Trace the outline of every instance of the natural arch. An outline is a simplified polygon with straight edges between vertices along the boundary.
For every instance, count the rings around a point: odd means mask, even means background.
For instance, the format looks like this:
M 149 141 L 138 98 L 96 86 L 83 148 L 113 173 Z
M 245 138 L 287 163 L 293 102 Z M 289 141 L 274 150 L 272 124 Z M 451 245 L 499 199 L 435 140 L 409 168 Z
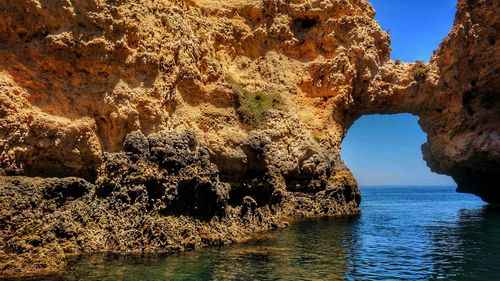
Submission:
M 300 174 L 298 169 L 312 154 L 333 155 L 327 162 L 336 161 L 344 134 L 359 116 L 370 114 L 412 113 L 421 118 L 420 125 L 429 137 L 423 150 L 425 159 L 434 171 L 453 176 L 459 184 L 459 190 L 474 193 L 491 202 L 498 201 L 499 134 L 498 91 L 500 84 L 498 65 L 498 21 L 496 1 L 459 1 L 455 26 L 428 63 L 401 63 L 390 59 L 390 37 L 374 19 L 375 11 L 367 1 L 353 1 L 350 6 L 339 0 L 303 2 L 255 1 L 246 6 L 235 0 L 219 5 L 211 1 L 166 2 L 153 8 L 159 16 L 147 21 L 152 13 L 138 12 L 127 0 L 116 7 L 109 4 L 85 5 L 71 2 L 67 8 L 49 4 L 40 8 L 31 1 L 10 2 L 3 7 L 8 17 L 1 19 L 3 24 L 1 61 L 0 130 L 0 174 L 51 177 L 78 176 L 94 181 L 106 153 L 122 151 L 125 137 L 134 130 L 150 135 L 166 130 L 192 130 L 208 150 L 212 161 L 227 175 L 239 176 L 247 174 L 250 157 L 246 146 L 256 138 L 270 146 L 266 164 L 273 164 L 273 176 L 294 177 L 309 184 L 309 174 Z M 124 18 L 124 24 L 110 30 L 108 22 Z M 281 98 L 261 99 L 267 95 L 278 94 Z M 302 147 L 282 154 L 289 147 Z M 100 20 L 95 20 L 94 13 L 102 15 Z
M 91 6 L 70 2 L 68 7 L 48 5 L 41 7 L 29 1 L 10 2 L 2 7 L 8 17 L 0 19 L 3 24 L 1 62 L 1 81 L 0 174 L 50 177 L 78 176 L 94 181 L 106 153 L 122 151 L 125 137 L 134 130 L 150 135 L 166 130 L 192 130 L 208 150 L 212 161 L 220 166 L 223 174 L 242 175 L 246 173 L 249 156 L 245 144 L 256 135 L 264 134 L 272 148 L 266 163 L 277 166 L 273 173 L 285 177 L 292 175 L 306 182 L 296 168 L 313 154 L 338 155 L 342 138 L 356 119 L 367 114 L 411 113 L 421 117 L 420 125 L 429 137 L 423 150 L 425 159 L 434 171 L 453 176 L 459 184 L 459 190 L 477 194 L 489 202 L 498 201 L 499 161 L 499 119 L 498 30 L 497 1 L 458 1 L 455 26 L 427 64 L 393 61 L 390 57 L 390 37 L 374 19 L 375 11 L 367 1 L 354 1 L 348 6 L 341 0 L 317 1 L 254 1 L 246 6 L 235 0 L 219 5 L 211 1 L 166 2 L 158 7 L 146 0 L 160 16 L 150 20 L 151 12 L 138 15 L 134 5 L 126 1 L 115 7 L 106 3 Z M 320 147 L 281 156 L 280 152 L 291 146 L 312 147 L 310 139 L 317 139 Z M 111 30 L 108 23 L 123 18 L 124 22 Z M 282 98 L 261 99 L 276 94 Z M 102 15 L 99 21 L 94 18 L 94 13 Z

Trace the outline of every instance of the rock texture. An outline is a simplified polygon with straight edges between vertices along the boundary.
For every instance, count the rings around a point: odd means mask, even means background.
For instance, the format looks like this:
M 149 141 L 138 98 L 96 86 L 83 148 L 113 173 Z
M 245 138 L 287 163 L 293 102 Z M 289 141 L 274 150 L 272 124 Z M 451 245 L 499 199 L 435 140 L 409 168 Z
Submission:
M 373 113 L 392 113 L 407 112 L 420 116 L 419 124 L 428 136 L 427 142 L 422 147 L 424 158 L 431 169 L 435 172 L 452 176 L 457 183 L 459 192 L 474 193 L 489 203 L 500 203 L 500 98 L 500 44 L 498 43 L 500 22 L 500 3 L 496 1 L 461 1 L 457 5 L 457 11 L 454 27 L 435 52 L 428 65 L 420 63 L 409 64 L 388 61 L 380 69 L 379 75 L 372 82 L 367 93 L 353 96 L 355 110 L 350 110 L 348 124 L 361 115 Z
M 429 142 L 423 147 L 424 157 L 434 171 L 452 176 L 458 184 L 458 191 L 476 194 L 486 201 L 492 203 L 500 203 L 500 54 L 500 15 L 500 3 L 496 1 L 459 1 L 455 26 L 434 56 L 431 63 L 439 74 L 439 80 L 426 86 L 425 91 L 431 96 L 436 93 L 442 95 L 433 114 L 422 114 L 421 125 L 429 136 Z
M 374 19 L 374 9 L 364 0 L 232 0 L 228 1 L 194 0 L 82 1 L 0 0 L 0 176 L 0 274 L 38 274 L 62 269 L 68 255 L 102 251 L 129 252 L 169 252 L 240 241 L 255 231 L 282 226 L 292 217 L 357 214 L 360 196 L 355 180 L 340 158 L 340 143 L 353 122 L 363 114 L 411 112 L 421 117 L 420 125 L 428 134 L 428 141 L 422 149 L 432 170 L 454 176 L 460 191 L 473 193 L 490 202 L 499 202 L 499 67 L 498 57 L 499 3 L 493 0 L 459 1 L 455 26 L 428 65 L 390 61 L 390 39 Z
M 252 232 L 286 226 L 288 218 L 357 214 L 360 197 L 355 181 L 344 171 L 335 174 L 333 179 L 322 188 L 291 192 L 284 186 L 263 183 L 261 179 L 243 183 L 244 187 L 232 189 L 230 184 L 221 182 L 217 166 L 210 162 L 208 150 L 198 145 L 193 132 L 164 131 L 146 136 L 137 131 L 129 134 L 125 141 L 125 151 L 106 154 L 95 184 L 90 183 L 80 178 L 48 178 L 0 177 L 0 260 L 0 272 L 4 275 L 26 275 L 50 273 L 63 270 L 68 257 L 79 254 L 104 251 L 126 253 L 165 253 L 182 251 L 210 245 L 223 245 L 247 239 Z

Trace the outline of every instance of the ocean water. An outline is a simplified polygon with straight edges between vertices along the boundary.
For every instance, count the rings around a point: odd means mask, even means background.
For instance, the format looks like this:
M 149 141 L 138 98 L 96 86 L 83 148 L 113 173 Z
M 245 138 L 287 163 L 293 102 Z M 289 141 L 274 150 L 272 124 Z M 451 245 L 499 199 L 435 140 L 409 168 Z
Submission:
M 500 210 L 486 204 L 473 195 L 455 193 L 454 187 L 372 187 L 363 189 L 362 215 L 358 217 L 342 218 L 331 218 L 297 221 L 287 228 L 265 233 L 246 243 L 217 249 L 208 249 L 166 256 L 124 256 L 105 255 L 83 258 L 73 261 L 64 276 L 49 277 L 44 280 L 466 280 L 495 281 L 500 280 Z

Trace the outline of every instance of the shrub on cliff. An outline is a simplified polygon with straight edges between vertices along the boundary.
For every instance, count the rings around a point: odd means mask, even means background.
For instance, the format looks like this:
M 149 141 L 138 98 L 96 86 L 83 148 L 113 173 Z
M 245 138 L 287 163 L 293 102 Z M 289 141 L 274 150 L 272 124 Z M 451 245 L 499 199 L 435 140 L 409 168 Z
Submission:
M 413 69 L 413 74 L 414 80 L 418 83 L 420 83 L 426 80 L 428 70 L 426 64 L 422 61 L 417 61 L 414 66 Z
M 257 124 L 265 120 L 268 111 L 273 108 L 277 107 L 282 101 L 281 96 L 277 93 L 263 93 L 253 92 L 246 89 L 237 83 L 235 81 L 232 77 L 228 77 L 227 80 L 229 84 L 237 94 L 239 103 L 238 112 L 243 122 L 251 124 Z

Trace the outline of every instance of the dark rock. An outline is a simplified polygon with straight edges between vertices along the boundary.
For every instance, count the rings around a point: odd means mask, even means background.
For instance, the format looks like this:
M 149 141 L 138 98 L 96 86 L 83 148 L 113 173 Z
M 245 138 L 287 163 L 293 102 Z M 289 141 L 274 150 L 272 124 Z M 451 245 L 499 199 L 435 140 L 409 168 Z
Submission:
M 0 267 L 0 274 L 13 274 L 16 270 L 39 273 L 39 269 L 62 270 L 67 261 L 67 254 L 89 253 L 106 251 L 117 252 L 175 252 L 210 245 L 223 245 L 247 238 L 251 232 L 285 226 L 284 220 L 294 217 L 325 215 L 354 214 L 358 212 L 359 194 L 354 179 L 349 180 L 351 174 L 338 162 L 333 169 L 329 164 L 331 159 L 319 157 L 316 153 L 306 153 L 298 161 L 301 174 L 308 186 L 317 181 L 325 182 L 325 191 L 309 192 L 298 190 L 288 191 L 285 182 L 291 178 L 285 167 L 288 162 L 276 163 L 268 156 L 274 144 L 263 133 L 254 133 L 243 146 L 247 159 L 242 174 L 233 175 L 233 185 L 219 181 L 219 168 L 210 161 L 208 150 L 199 146 L 192 132 L 165 131 L 146 137 L 137 131 L 126 137 L 126 152 L 106 153 L 103 157 L 95 186 L 77 178 L 63 179 L 36 179 L 21 177 L 0 177 L 0 243 L 0 263 L 6 263 L 5 267 Z M 335 170 L 336 175 L 344 171 L 345 182 L 336 177 L 327 178 L 329 169 Z M 334 182 L 343 183 L 335 187 Z
M 98 181 L 97 195 L 101 197 L 109 197 L 113 200 L 125 203 L 125 207 L 135 205 L 144 210 L 157 212 L 167 215 L 184 215 L 207 220 L 215 216 L 223 216 L 229 195 L 229 186 L 219 181 L 217 167 L 211 163 L 206 149 L 197 146 L 196 138 L 192 132 L 183 132 L 163 131 L 149 137 L 145 140 L 130 143 L 148 143 L 151 148 L 150 157 L 138 159 L 129 153 L 114 153 L 106 155 L 100 170 Z M 135 140 L 141 139 L 135 132 L 132 137 L 126 139 Z
M 126 137 L 124 143 L 124 151 L 127 152 L 140 156 L 149 157 L 149 142 L 147 137 L 140 131 L 136 131 L 129 133 Z
M 278 205 L 285 201 L 288 195 L 286 191 L 281 189 L 275 189 L 272 193 L 269 202 L 272 205 Z
M 181 169 L 190 165 L 210 166 L 210 162 L 206 150 L 201 149 L 197 149 L 197 142 L 193 133 L 189 131 L 181 132 L 175 132 L 163 131 L 149 136 L 149 140 L 151 153 L 150 160 L 160 165 L 171 173 L 177 173 Z
M 183 179 L 178 183 L 177 194 L 174 199 L 169 202 L 169 208 L 174 215 L 186 215 L 201 219 L 208 220 L 215 216 L 223 217 L 225 213 L 225 209 L 228 202 L 230 186 L 227 184 L 215 182 L 216 183 L 197 177 Z
M 44 199 L 54 199 L 58 204 L 62 204 L 68 200 L 72 200 L 83 196 L 93 189 L 93 185 L 89 183 L 82 179 L 76 178 L 67 178 L 63 179 L 55 179 L 48 182 L 44 192 Z
M 257 206 L 257 201 L 255 201 L 252 197 L 248 196 L 246 196 L 243 198 L 243 202 L 241 210 L 241 215 L 244 216 L 248 214 L 250 214 L 255 213 Z

